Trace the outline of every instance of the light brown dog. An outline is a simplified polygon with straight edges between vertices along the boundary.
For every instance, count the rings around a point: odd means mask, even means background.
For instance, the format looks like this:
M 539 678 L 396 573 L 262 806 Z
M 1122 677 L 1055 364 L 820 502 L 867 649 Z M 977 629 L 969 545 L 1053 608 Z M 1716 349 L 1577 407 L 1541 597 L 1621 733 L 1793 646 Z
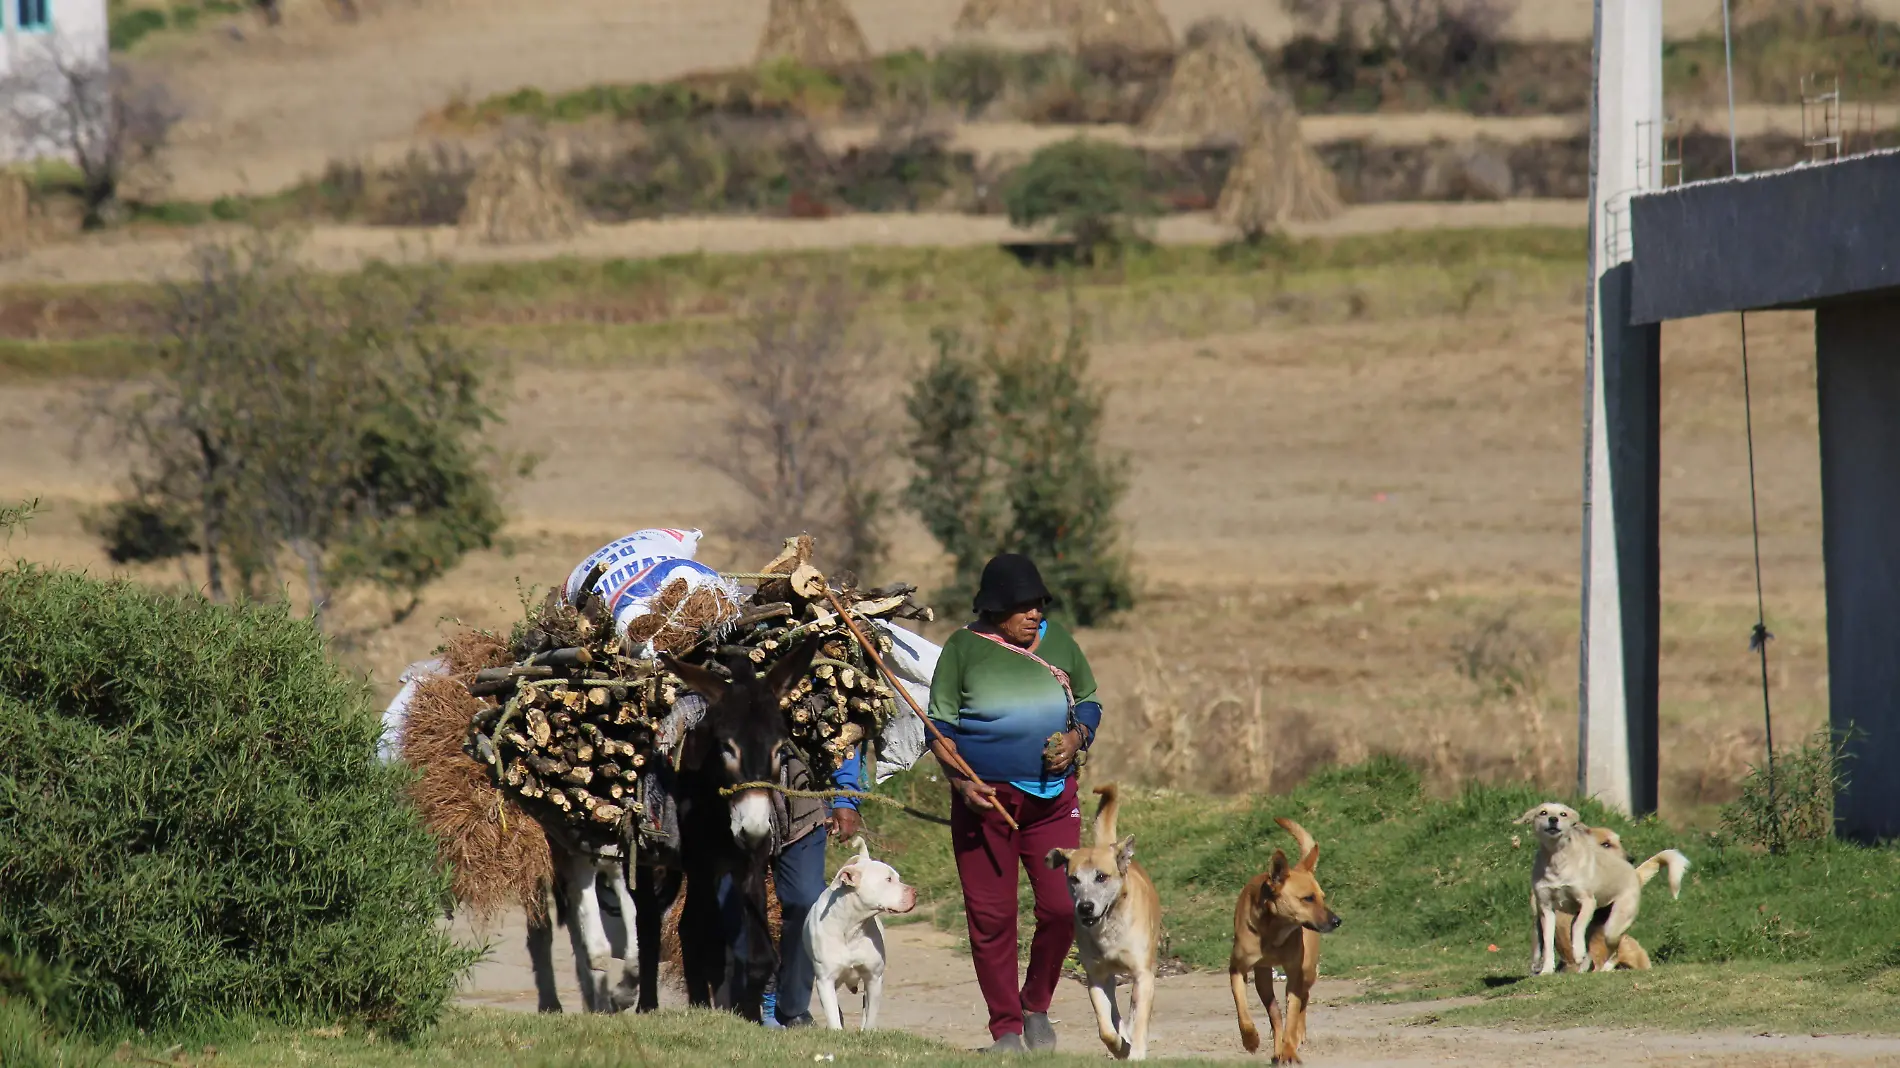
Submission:
M 1682 873 L 1689 866 L 1686 858 L 1676 850 L 1664 850 L 1635 868 L 1639 880 L 1645 885 L 1660 870 L 1668 868 L 1672 898 L 1679 896 Z M 1609 909 L 1599 908 L 1589 924 L 1587 948 L 1593 969 L 1603 969 L 1611 956 L 1602 928 L 1608 919 Z M 1617 966 L 1633 970 L 1649 970 L 1652 966 L 1647 953 L 1634 937 L 1626 933 L 1617 948 Z M 1575 918 L 1573 914 L 1559 913 L 1556 936 L 1560 969 L 1567 969 L 1571 954 L 1570 930 Z M 1620 853 L 1628 860 L 1617 833 L 1610 828 L 1590 827 L 1589 832 L 1602 848 Z
M 1301 853 L 1298 863 L 1290 865 L 1284 852 L 1276 848 L 1267 871 L 1253 878 L 1239 895 L 1235 912 L 1233 947 L 1228 971 L 1243 1045 L 1248 1052 L 1259 1051 L 1259 1035 L 1247 1004 L 1246 983 L 1249 972 L 1266 1012 L 1273 1035 L 1273 1063 L 1301 1064 L 1298 1049 L 1305 1035 L 1305 1017 L 1320 958 L 1320 935 L 1336 930 L 1342 921 L 1329 907 L 1315 874 L 1319 850 L 1311 835 L 1295 821 L 1279 817 L 1275 822 L 1293 836 Z M 1272 970 L 1277 964 L 1286 976 L 1286 1008 L 1284 1019 L 1276 1001 Z
M 1101 798 L 1095 818 L 1093 844 L 1077 849 L 1051 849 L 1045 860 L 1052 869 L 1066 869 L 1068 889 L 1074 902 L 1077 958 L 1086 974 L 1100 1039 L 1114 1056 L 1123 1059 L 1145 1060 L 1153 1000 L 1161 926 L 1161 907 L 1154 883 L 1133 859 L 1134 837 L 1117 838 L 1118 786 L 1110 782 L 1093 790 Z M 1114 993 L 1119 976 L 1131 978 L 1129 1017 L 1120 1017 Z

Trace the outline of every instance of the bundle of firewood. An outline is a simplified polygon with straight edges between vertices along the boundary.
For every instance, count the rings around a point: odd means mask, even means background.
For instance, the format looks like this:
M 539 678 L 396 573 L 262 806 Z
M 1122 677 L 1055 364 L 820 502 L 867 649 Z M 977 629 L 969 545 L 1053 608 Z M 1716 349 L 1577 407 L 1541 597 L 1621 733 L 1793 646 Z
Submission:
M 482 705 L 471 719 L 466 752 L 489 769 L 491 779 L 540 819 L 552 818 L 591 836 L 625 836 L 645 812 L 657 762 L 674 757 L 662 749 L 662 735 L 686 688 L 654 654 L 659 650 L 727 677 L 747 669 L 763 675 L 778 657 L 815 633 L 823 640 L 809 672 L 782 701 L 788 728 L 816 782 L 824 782 L 855 747 L 877 737 L 898 709 L 891 688 L 853 632 L 853 626 L 886 655 L 892 644 L 870 620 L 893 618 L 930 620 L 930 610 L 914 602 L 909 584 L 859 592 L 847 578 L 842 589 L 831 588 L 810 564 L 811 538 L 801 537 L 752 578 L 757 584 L 741 605 L 710 588 L 662 590 L 648 615 L 636 617 L 618 634 L 606 606 L 586 582 L 577 603 L 569 604 L 554 590 L 532 618 L 518 625 L 512 640 L 515 664 L 480 671 L 468 687 Z

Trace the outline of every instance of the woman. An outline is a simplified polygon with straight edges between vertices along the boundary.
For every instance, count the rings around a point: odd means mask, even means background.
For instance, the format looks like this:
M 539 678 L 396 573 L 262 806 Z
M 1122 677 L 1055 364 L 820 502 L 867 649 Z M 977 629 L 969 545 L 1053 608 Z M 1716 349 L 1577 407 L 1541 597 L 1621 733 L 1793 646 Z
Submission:
M 1073 906 L 1062 875 L 1044 862 L 1051 848 L 1078 848 L 1081 824 L 1076 785 L 1077 754 L 1091 744 L 1101 716 L 1092 669 L 1067 629 L 1043 616 L 1051 598 L 1033 562 L 1019 554 L 1002 554 L 987 562 L 973 606 L 979 618 L 946 641 L 933 677 L 929 713 L 947 740 L 933 744 L 952 784 L 952 844 L 963 891 L 974 964 L 988 1010 L 993 1052 L 1054 1049 L 1056 1037 L 1046 1014 L 1073 938 Z M 1028 969 L 1018 986 L 1018 864 L 1032 882 L 1036 921 Z M 946 750 L 960 754 L 977 777 L 971 780 L 951 771 Z M 997 809 L 1015 818 L 1017 830 L 1005 823 Z

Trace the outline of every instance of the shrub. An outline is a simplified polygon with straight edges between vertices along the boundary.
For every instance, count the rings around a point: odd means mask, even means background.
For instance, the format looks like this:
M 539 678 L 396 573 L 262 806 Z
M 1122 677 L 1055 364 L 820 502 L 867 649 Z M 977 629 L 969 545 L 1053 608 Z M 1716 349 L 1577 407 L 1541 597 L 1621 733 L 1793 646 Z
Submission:
M 937 598 L 948 611 L 969 603 L 984 565 L 994 553 L 1016 550 L 1033 558 L 1059 602 L 1054 610 L 1088 626 L 1133 606 L 1136 592 L 1116 510 L 1127 489 L 1126 457 L 1103 450 L 1099 440 L 1104 401 L 1100 390 L 1087 381 L 1089 353 L 1074 313 L 1061 335 L 1037 319 L 1017 325 L 999 314 L 978 350 L 952 331 L 938 333 L 939 354 L 914 383 L 906 406 L 913 425 L 908 451 L 916 470 L 905 500 L 954 561 L 954 583 Z
M 1146 164 L 1141 152 L 1131 147 L 1077 137 L 1039 149 L 1028 163 L 1011 175 L 1003 197 L 1011 223 L 1028 228 L 1048 222 L 1056 233 L 1074 238 L 1079 257 L 1091 263 L 1100 249 L 1115 250 L 1137 235 L 1138 222 L 1156 213 L 1156 205 L 1148 192 Z
M 1833 835 L 1833 807 L 1836 794 L 1843 782 L 1842 762 L 1845 758 L 1845 738 L 1836 739 L 1830 728 L 1822 727 L 1801 745 L 1775 753 L 1772 782 L 1766 764 L 1751 767 L 1742 780 L 1738 799 L 1722 808 L 1721 818 L 1724 834 L 1735 841 L 1779 853 L 1792 844 L 1811 844 L 1828 840 Z
M 277 606 L 226 607 L 116 581 L 23 566 L 0 573 L 0 872 L 0 946 L 16 957 L 58 961 L 71 968 L 64 1022 L 95 1031 L 188 1027 L 246 1015 L 288 1022 L 344 1019 L 402 1034 L 430 1026 L 476 954 L 456 947 L 438 927 L 449 880 L 434 865 L 435 849 L 405 795 L 408 772 L 374 757 L 380 726 L 363 686 L 332 664 L 316 629 Z

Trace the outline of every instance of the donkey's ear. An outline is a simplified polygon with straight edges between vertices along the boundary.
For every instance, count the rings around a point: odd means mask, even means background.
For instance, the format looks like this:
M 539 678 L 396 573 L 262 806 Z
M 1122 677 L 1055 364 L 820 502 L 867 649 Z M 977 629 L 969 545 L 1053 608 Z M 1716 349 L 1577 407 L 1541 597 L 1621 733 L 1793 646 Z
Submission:
M 720 704 L 730 687 L 729 683 L 710 670 L 681 662 L 668 654 L 662 653 L 660 659 L 666 669 L 681 679 L 688 689 L 698 694 L 707 701 L 709 708 Z
M 765 683 L 776 698 L 784 698 L 804 675 L 809 672 L 812 660 L 825 640 L 823 634 L 814 634 L 803 639 L 776 662 L 765 676 Z

